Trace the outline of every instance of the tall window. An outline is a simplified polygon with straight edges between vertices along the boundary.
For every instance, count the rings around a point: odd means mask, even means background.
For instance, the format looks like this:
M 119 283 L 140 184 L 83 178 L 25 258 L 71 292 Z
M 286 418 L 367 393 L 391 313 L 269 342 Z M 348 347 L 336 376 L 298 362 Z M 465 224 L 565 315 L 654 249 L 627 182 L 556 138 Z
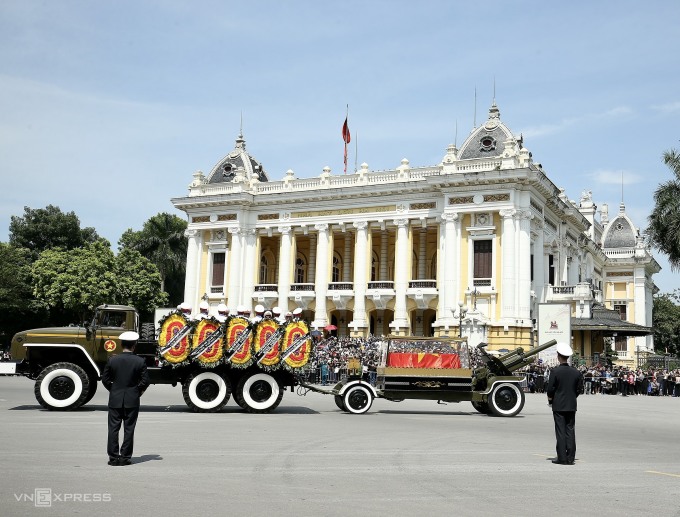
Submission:
M 262 256 L 261 258 L 260 267 L 260 278 L 259 283 L 262 284 L 266 284 L 267 282 L 268 261 L 266 256 Z
M 618 352 L 623 352 L 628 350 L 628 348 L 627 337 L 623 336 L 616 336 L 615 339 L 615 351 Z
M 296 260 L 295 279 L 295 283 L 306 283 L 306 274 L 307 268 L 305 260 L 300 254 Z
M 492 276 L 492 240 L 474 240 L 474 264 L 473 277 L 476 279 L 490 279 Z
M 378 278 L 379 268 L 379 261 L 376 253 L 374 252 L 372 253 L 371 272 L 371 281 L 377 281 L 379 277 Z
M 333 257 L 332 278 L 332 282 L 341 282 L 341 276 L 342 268 L 340 259 L 336 253 Z
M 548 271 L 549 275 L 548 282 L 549 285 L 554 286 L 555 284 L 555 258 L 553 254 L 549 254 L 548 257 Z
M 225 255 L 224 251 L 219 253 L 212 253 L 212 286 L 224 286 L 225 270 Z

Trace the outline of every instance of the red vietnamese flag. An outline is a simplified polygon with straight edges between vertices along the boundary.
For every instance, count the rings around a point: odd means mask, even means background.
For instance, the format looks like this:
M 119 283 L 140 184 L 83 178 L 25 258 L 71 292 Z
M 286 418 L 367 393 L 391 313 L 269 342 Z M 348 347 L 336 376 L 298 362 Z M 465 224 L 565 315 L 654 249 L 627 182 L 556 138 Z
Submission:
M 346 120 L 344 122 L 342 129 L 342 136 L 345 143 L 346 144 L 350 143 L 351 139 L 350 130 L 349 132 L 348 123 L 348 119 L 346 116 Z
M 347 144 L 351 141 L 351 137 L 350 132 L 348 126 L 348 120 L 347 115 L 342 128 L 342 135 L 344 143 L 344 173 L 346 173 L 347 167 Z

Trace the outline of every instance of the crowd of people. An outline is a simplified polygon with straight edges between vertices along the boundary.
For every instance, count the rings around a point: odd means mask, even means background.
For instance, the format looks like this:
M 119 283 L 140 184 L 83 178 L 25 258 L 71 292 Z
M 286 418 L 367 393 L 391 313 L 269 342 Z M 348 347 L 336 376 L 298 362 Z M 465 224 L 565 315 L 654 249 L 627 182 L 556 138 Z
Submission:
M 589 366 L 579 366 L 584 378 L 584 395 L 605 394 L 626 396 L 631 395 L 660 396 L 680 396 L 680 369 L 671 370 L 654 368 L 645 369 L 641 368 L 633 369 L 621 366 L 606 367 L 601 365 Z M 552 368 L 540 365 L 532 365 L 526 370 L 528 389 L 532 392 L 544 393 Z

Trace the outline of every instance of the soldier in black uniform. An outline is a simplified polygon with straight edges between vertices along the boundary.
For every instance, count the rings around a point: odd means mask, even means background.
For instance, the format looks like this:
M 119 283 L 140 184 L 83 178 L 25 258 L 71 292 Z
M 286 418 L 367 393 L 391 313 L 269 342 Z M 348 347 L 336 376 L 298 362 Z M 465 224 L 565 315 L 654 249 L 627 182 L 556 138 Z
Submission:
M 110 392 L 108 404 L 108 436 L 107 451 L 109 458 L 108 464 L 114 466 L 130 465 L 133 451 L 134 432 L 139 411 L 141 396 L 150 383 L 149 377 L 144 359 L 138 356 L 134 355 L 133 351 L 139 336 L 136 332 L 128 331 L 120 334 L 122 353 L 111 357 L 108 361 L 102 376 L 102 384 Z M 119 432 L 122 423 L 124 430 L 124 435 L 122 445 L 119 450 Z
M 557 457 L 551 461 L 556 464 L 569 465 L 574 465 L 576 448 L 575 433 L 575 414 L 577 410 L 577 398 L 583 389 L 583 377 L 580 371 L 568 365 L 568 359 L 573 353 L 571 347 L 565 343 L 558 343 L 556 347 L 559 366 L 553 368 L 550 374 L 547 390 L 548 403 L 552 405 L 553 416 L 555 424 L 556 444 Z

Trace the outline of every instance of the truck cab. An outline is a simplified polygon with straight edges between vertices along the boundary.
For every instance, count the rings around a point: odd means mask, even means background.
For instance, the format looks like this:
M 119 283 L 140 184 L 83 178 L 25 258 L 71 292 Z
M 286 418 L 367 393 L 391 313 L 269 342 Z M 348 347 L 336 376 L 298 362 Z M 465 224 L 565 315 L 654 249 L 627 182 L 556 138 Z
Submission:
M 12 338 L 11 353 L 13 363 L 5 363 L 2 373 L 21 374 L 36 381 L 34 392 L 37 400 L 44 408 L 64 410 L 74 409 L 88 402 L 94 395 L 104 367 L 109 357 L 121 352 L 120 334 L 128 330 L 139 331 L 139 316 L 134 307 L 122 305 L 102 305 L 96 308 L 93 319 L 81 326 L 42 328 L 19 332 Z

